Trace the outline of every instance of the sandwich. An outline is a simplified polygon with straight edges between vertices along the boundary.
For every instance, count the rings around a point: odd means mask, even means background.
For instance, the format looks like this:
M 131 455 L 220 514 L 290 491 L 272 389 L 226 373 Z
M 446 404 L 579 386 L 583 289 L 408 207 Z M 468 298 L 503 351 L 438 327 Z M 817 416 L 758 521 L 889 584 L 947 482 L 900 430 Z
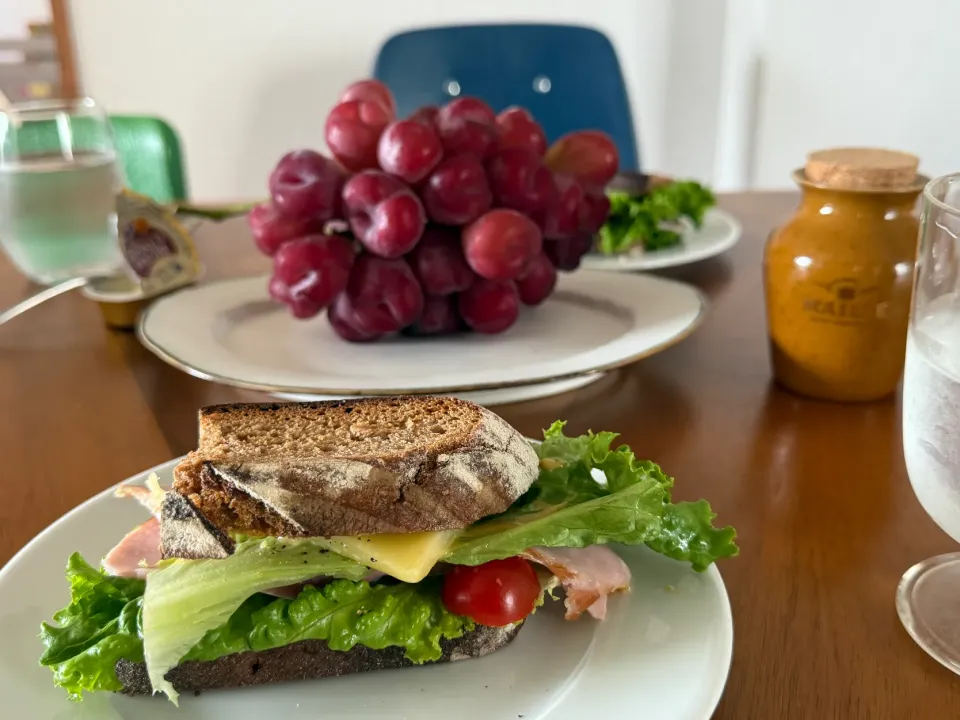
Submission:
M 72 600 L 41 627 L 42 663 L 53 671 L 53 681 L 77 701 L 87 692 L 162 693 L 176 703 L 178 694 L 477 658 L 508 646 L 537 608 L 562 592 L 566 619 L 605 617 L 608 595 L 629 589 L 630 571 L 611 546 L 641 544 L 701 571 L 718 559 L 737 554 L 734 529 L 713 527 L 714 515 L 706 501 L 672 503 L 672 480 L 650 461 L 638 461 L 627 446 L 611 447 L 616 435 L 604 432 L 567 438 L 562 421 L 545 430 L 542 442 L 529 442 L 500 417 L 477 405 L 456 399 L 399 397 L 330 402 L 210 406 L 199 411 L 199 446 L 177 465 L 167 489 L 152 475 L 145 485 L 122 485 L 116 493 L 140 501 L 153 515 L 123 538 L 96 568 L 75 552 L 66 565 Z

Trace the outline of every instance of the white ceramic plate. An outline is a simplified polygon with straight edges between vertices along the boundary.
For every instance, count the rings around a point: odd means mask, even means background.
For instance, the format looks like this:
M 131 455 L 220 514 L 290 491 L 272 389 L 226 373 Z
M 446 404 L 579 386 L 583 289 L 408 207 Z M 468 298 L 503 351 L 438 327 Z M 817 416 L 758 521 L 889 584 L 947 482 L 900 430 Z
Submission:
M 39 625 L 70 599 L 63 571 L 69 554 L 77 550 L 94 562 L 146 516 L 136 502 L 114 498 L 110 489 L 81 505 L 42 532 L 0 571 L 0 695 L 4 717 L 64 720 L 261 720 L 265 718 L 338 720 L 404 718 L 414 720 L 547 718 L 555 720 L 650 717 L 659 720 L 708 720 L 722 693 L 731 660 L 733 631 L 730 606 L 722 580 L 715 567 L 701 574 L 643 548 L 617 548 L 633 571 L 632 592 L 611 599 L 607 620 L 600 622 L 585 618 L 575 623 L 562 620 L 562 603 L 552 603 L 532 617 L 513 644 L 485 658 L 437 666 L 385 671 L 336 678 L 182 696 L 179 710 L 164 699 L 97 694 L 74 704 L 52 683 L 50 670 L 39 666 Z M 153 468 L 168 485 L 175 460 Z M 150 470 L 129 480 L 143 482 Z
M 370 344 L 351 344 L 338 338 L 323 317 L 309 322 L 295 320 L 283 308 L 267 299 L 265 277 L 227 280 L 189 288 L 157 300 L 141 315 L 137 334 L 145 346 L 168 363 L 198 377 L 239 387 L 274 393 L 337 395 L 375 395 L 449 393 L 558 381 L 627 364 L 677 343 L 694 329 L 704 314 L 706 301 L 698 290 L 682 283 L 650 276 L 617 275 L 583 271 L 561 277 L 557 292 L 539 308 L 524 308 L 517 323 L 504 334 L 493 336 L 465 334 L 441 338 L 398 338 Z
M 593 384 L 604 377 L 604 373 L 594 373 L 560 381 L 521 386 L 512 386 L 487 390 L 469 391 L 443 394 L 472 402 L 484 406 L 492 406 L 510 403 L 524 402 L 565 393 Z M 271 393 L 272 396 L 284 401 L 304 402 L 348 399 L 357 395 L 330 395 L 283 393 Z
M 608 271 L 636 271 L 651 270 L 687 264 L 708 258 L 723 253 L 735 245 L 742 235 L 742 227 L 738 220 L 724 210 L 712 208 L 705 215 L 703 225 L 698 230 L 691 225 L 682 235 L 684 240 L 681 245 L 645 253 L 641 248 L 623 254 L 610 256 L 591 252 L 582 259 L 581 267 L 585 269 Z

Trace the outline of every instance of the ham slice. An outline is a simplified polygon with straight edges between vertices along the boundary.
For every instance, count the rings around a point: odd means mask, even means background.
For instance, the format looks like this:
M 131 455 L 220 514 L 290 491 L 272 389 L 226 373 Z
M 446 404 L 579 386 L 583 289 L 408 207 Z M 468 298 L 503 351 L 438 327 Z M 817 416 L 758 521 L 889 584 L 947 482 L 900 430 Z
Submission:
M 153 472 L 148 478 L 145 485 L 121 485 L 115 492 L 115 496 L 121 498 L 131 498 L 135 499 L 155 516 L 159 518 L 166 490 L 160 486 L 158 476 Z
M 608 596 L 612 593 L 628 589 L 631 577 L 629 568 L 619 556 L 605 545 L 595 545 L 584 548 L 559 548 L 533 547 L 522 553 L 522 557 L 545 566 L 558 577 L 566 592 L 566 620 L 578 619 L 584 611 L 600 621 L 605 617 Z
M 122 485 L 114 492 L 117 497 L 134 499 L 150 511 L 153 517 L 130 532 L 107 555 L 102 562 L 103 569 L 108 573 L 115 576 L 144 578 L 148 569 L 161 560 L 160 543 L 160 525 L 159 518 L 164 496 L 166 492 L 160 485 L 157 474 L 152 472 L 144 485 Z
M 160 543 L 160 522 L 155 516 L 151 518 L 127 534 L 116 547 L 112 549 L 102 561 L 103 568 L 109 574 L 122 577 L 135 577 L 142 578 L 146 577 L 147 570 L 161 560 Z

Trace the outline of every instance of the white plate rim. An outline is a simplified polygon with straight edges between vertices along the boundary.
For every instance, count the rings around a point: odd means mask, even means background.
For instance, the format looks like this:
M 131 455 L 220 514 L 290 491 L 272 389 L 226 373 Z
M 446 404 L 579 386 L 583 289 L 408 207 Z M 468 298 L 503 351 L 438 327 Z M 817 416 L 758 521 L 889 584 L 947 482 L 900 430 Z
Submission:
M 662 269 L 690 264 L 719 255 L 729 250 L 739 242 L 743 235 L 743 225 L 735 216 L 723 209 L 714 207 L 707 211 L 707 215 L 725 223 L 727 227 L 723 241 L 704 249 L 692 251 L 679 255 L 669 255 L 665 257 L 655 252 L 632 254 L 628 252 L 616 255 L 604 255 L 594 251 L 584 256 L 581 266 L 585 269 L 606 272 L 626 272 Z
M 606 372 L 623 367 L 661 352 L 683 341 L 699 328 L 709 310 L 710 304 L 704 292 L 695 286 L 666 278 L 654 278 L 659 282 L 682 286 L 695 295 L 699 305 L 696 317 L 680 332 L 660 343 L 628 357 L 605 363 L 599 363 L 570 372 L 542 377 L 490 382 L 456 384 L 439 387 L 390 388 L 333 388 L 318 386 L 279 385 L 238 378 L 200 367 L 175 355 L 149 336 L 147 326 L 152 312 L 160 304 L 174 297 L 181 291 L 195 291 L 201 288 L 216 285 L 249 281 L 260 276 L 243 276 L 217 280 L 213 282 L 184 288 L 159 299 L 140 313 L 135 330 L 137 339 L 145 348 L 167 364 L 187 374 L 200 379 L 242 389 L 269 393 L 340 395 L 363 397 L 406 395 L 429 395 L 470 392 L 558 382 L 589 374 Z M 649 280 L 650 276 L 636 276 L 638 280 L 642 278 Z
M 704 695 L 704 704 L 690 720 L 709 720 L 721 700 L 727 685 L 732 664 L 734 636 L 732 608 L 726 586 L 717 565 L 713 563 L 703 575 L 710 577 L 718 592 L 719 605 L 717 609 L 721 623 L 719 635 L 722 646 L 720 662 L 723 666 L 712 676 L 714 680 L 712 690 Z M 163 473 L 170 470 L 186 456 L 184 455 L 155 465 L 143 471 L 136 473 L 88 498 L 53 521 L 31 539 L 0 568 L 0 586 L 4 581 L 5 577 L 13 571 L 35 547 L 39 545 L 70 519 L 101 500 L 111 497 L 119 486 L 132 483 L 143 484 L 151 473 Z M 548 720 L 563 698 L 559 697 L 546 716 Z M 572 686 L 564 692 L 564 697 L 572 691 Z
M 561 381 L 537 383 L 528 385 L 514 385 L 470 392 L 456 393 L 456 397 L 484 406 L 491 406 L 526 402 L 538 400 L 577 391 L 588 387 L 608 376 L 606 372 L 588 372 L 581 375 Z M 273 398 L 286 402 L 304 402 L 349 400 L 357 396 L 341 395 L 303 394 L 278 392 L 270 394 Z M 449 393 L 433 393 L 440 396 L 451 394 Z

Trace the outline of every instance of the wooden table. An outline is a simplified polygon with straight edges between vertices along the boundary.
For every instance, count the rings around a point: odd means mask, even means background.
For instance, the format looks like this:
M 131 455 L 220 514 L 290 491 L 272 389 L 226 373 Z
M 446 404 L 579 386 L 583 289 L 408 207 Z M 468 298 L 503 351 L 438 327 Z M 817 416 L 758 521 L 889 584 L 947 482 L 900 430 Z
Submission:
M 725 197 L 721 204 L 743 220 L 746 237 L 724 257 L 666 273 L 704 288 L 713 304 L 704 325 L 683 343 L 574 393 L 497 410 L 523 432 L 532 436 L 557 417 L 569 419 L 571 431 L 614 429 L 642 456 L 654 459 L 678 479 L 678 499 L 708 498 L 724 523 L 735 524 L 740 534 L 741 556 L 721 564 L 735 618 L 734 660 L 727 689 L 715 717 L 740 719 L 917 718 L 936 720 L 960 714 L 960 680 L 921 651 L 901 627 L 894 608 L 894 592 L 901 573 L 918 560 L 956 548 L 922 511 L 910 488 L 902 459 L 899 404 L 894 400 L 866 405 L 841 405 L 798 399 L 771 386 L 760 283 L 762 246 L 769 231 L 791 212 L 796 198 L 786 194 L 749 194 Z M 67 510 L 109 485 L 195 447 L 195 412 L 200 405 L 259 397 L 188 377 L 152 357 L 131 335 L 105 330 L 94 305 L 76 294 L 56 299 L 0 329 L 0 562 L 6 562 L 26 541 Z M 197 240 L 212 277 L 266 271 L 268 262 L 255 254 L 242 221 L 203 227 Z M 27 286 L 8 265 L 0 266 L 0 307 L 25 294 Z

